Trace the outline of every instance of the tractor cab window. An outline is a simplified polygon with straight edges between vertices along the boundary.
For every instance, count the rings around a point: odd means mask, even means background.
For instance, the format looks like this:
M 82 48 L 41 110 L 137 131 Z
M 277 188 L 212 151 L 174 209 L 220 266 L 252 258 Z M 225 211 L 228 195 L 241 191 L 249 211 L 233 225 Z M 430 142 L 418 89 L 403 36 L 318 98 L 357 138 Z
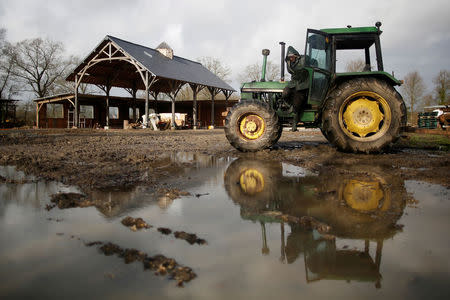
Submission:
M 331 45 L 329 37 L 317 31 L 308 30 L 305 57 L 305 66 L 310 67 L 318 68 L 329 71 L 331 70 Z

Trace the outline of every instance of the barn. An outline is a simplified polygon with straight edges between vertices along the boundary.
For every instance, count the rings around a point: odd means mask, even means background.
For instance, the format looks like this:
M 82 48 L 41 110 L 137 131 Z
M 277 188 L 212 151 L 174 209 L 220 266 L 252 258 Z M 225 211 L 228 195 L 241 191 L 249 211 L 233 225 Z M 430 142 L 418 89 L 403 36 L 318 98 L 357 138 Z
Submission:
M 74 81 L 74 91 L 71 93 L 35 99 L 36 107 L 36 123 L 39 128 L 77 128 L 82 127 L 123 128 L 123 123 L 132 123 L 138 121 L 140 116 L 148 113 L 152 110 L 158 113 L 171 113 L 170 128 L 177 128 L 176 113 L 187 116 L 183 126 L 192 128 L 205 127 L 212 128 L 223 125 L 225 112 L 237 101 L 230 101 L 230 97 L 235 90 L 228 84 L 211 72 L 200 63 L 174 55 L 172 50 L 164 41 L 155 49 L 133 43 L 111 36 L 106 36 L 74 70 L 65 80 Z M 105 95 L 95 95 L 83 94 L 79 92 L 81 84 L 89 84 L 97 86 L 103 91 Z M 176 100 L 177 95 L 183 86 L 188 86 L 192 91 L 193 99 Z M 120 97 L 109 95 L 112 87 L 122 88 L 128 92 L 131 97 Z M 207 91 L 210 99 L 201 101 L 197 100 L 199 94 L 202 90 Z M 137 98 L 138 90 L 143 94 L 142 98 Z M 162 94 L 166 98 L 160 100 Z

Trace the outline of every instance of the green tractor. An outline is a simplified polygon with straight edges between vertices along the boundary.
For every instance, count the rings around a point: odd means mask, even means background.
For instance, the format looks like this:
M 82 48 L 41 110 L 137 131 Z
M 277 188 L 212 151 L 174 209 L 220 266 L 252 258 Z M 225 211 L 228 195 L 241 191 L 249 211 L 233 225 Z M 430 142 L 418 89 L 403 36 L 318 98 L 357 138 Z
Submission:
M 380 41 L 381 23 L 377 22 L 374 27 L 337 28 L 317 30 L 307 29 L 305 55 L 300 55 L 293 47 L 289 46 L 285 58 L 285 43 L 281 42 L 281 81 L 265 81 L 268 48 L 263 50 L 263 64 L 261 80 L 241 84 L 241 100 L 228 113 L 225 124 L 226 137 L 235 148 L 242 151 L 258 151 L 274 145 L 281 137 L 283 125 L 290 123 L 294 131 L 299 121 L 306 127 L 319 127 L 326 138 L 341 151 L 370 153 L 379 152 L 393 144 L 398 138 L 402 129 L 406 124 L 406 109 L 403 99 L 394 87 L 403 83 L 388 72 L 384 72 Z M 363 71 L 336 73 L 336 53 L 340 54 L 345 50 L 360 50 L 366 59 Z M 285 62 L 292 81 L 284 81 L 284 72 Z M 376 59 L 376 70 L 372 70 L 371 56 Z

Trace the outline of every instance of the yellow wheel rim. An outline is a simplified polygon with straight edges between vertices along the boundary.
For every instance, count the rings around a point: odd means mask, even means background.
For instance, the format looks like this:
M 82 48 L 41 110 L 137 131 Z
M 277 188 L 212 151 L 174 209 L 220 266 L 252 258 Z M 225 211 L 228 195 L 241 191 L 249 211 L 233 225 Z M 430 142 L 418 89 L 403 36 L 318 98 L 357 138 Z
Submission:
M 239 132 L 242 137 L 246 139 L 253 140 L 260 138 L 263 134 L 265 129 L 265 124 L 264 119 L 257 115 L 252 113 L 242 116 L 239 120 Z
M 340 109 L 339 114 L 339 122 L 341 127 L 345 134 L 353 139 L 363 141 L 371 141 L 376 139 L 385 134 L 389 127 L 391 122 L 391 110 L 386 100 L 376 93 L 367 91 L 362 91 L 353 94 L 346 99 Z
M 265 185 L 264 179 L 261 173 L 258 171 L 254 169 L 247 169 L 241 173 L 239 180 L 240 186 L 243 192 L 249 195 L 254 195 L 260 192 L 264 189 L 264 183 Z
M 359 180 L 353 179 L 349 180 L 344 183 L 340 193 L 341 197 L 340 198 L 345 201 L 345 203 L 353 209 L 360 212 L 381 211 L 387 211 L 391 206 L 391 195 L 390 190 L 384 180 L 378 177 L 371 180 Z
M 360 211 L 372 211 L 378 209 L 380 202 L 383 198 L 383 192 L 378 182 L 370 182 L 355 180 L 350 180 L 345 186 L 343 195 L 346 202 L 351 208 Z

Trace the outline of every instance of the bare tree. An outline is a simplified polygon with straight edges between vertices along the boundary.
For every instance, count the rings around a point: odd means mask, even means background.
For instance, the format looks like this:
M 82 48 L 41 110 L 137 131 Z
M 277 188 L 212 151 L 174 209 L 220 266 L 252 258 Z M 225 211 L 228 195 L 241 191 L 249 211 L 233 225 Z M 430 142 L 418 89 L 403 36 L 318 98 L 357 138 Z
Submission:
M 202 57 L 197 59 L 198 63 L 199 62 L 210 71 L 221 79 L 226 82 L 230 82 L 229 76 L 231 75 L 231 69 L 227 66 L 222 63 L 218 58 L 210 57 Z
M 25 40 L 18 43 L 12 48 L 13 54 L 13 60 L 15 67 L 13 71 L 13 75 L 24 84 L 24 91 L 32 92 L 38 97 L 44 97 L 49 95 L 57 90 L 56 82 L 63 77 L 66 72 L 70 67 L 72 58 L 65 59 L 63 55 L 64 51 L 63 45 L 59 42 L 55 42 L 50 40 L 43 40 L 40 38 L 29 40 Z
M 261 79 L 262 73 L 262 64 L 258 63 L 254 63 L 245 67 L 244 71 L 238 76 L 240 82 L 243 83 L 243 82 L 258 81 Z M 280 67 L 276 64 L 275 64 L 270 61 L 267 62 L 266 71 L 266 80 L 276 80 L 280 75 Z
M 448 90 L 450 89 L 450 72 L 447 70 L 441 70 L 437 76 L 433 79 L 433 83 L 435 84 L 435 90 L 439 106 L 440 105 L 446 104 L 450 101 L 449 96 Z
M 349 61 L 348 61 L 346 65 L 346 71 L 349 72 L 362 72 L 364 69 L 366 65 L 364 60 L 362 59 L 357 59 Z
M 177 95 L 177 100 L 188 100 L 193 99 L 193 93 L 191 87 L 187 84 L 182 87 Z
M 9 99 L 18 93 L 18 85 L 13 79 L 13 75 L 14 63 L 12 53 L 12 48 L 10 44 L 6 40 L 6 29 L 2 28 L 0 30 L 0 99 Z
M 6 29 L 4 28 L 0 28 L 0 47 L 1 49 L 4 45 L 6 41 Z
M 406 101 L 410 107 L 411 116 L 415 115 L 414 114 L 414 106 L 418 104 L 422 100 L 421 98 L 425 91 L 425 86 L 422 78 L 416 70 L 407 74 L 404 79 L 404 84 L 402 85 L 402 89 L 406 97 Z
M 436 105 L 436 100 L 431 93 L 427 94 L 423 97 L 422 105 L 422 109 L 424 107 Z
M 54 85 L 52 89 L 52 93 L 56 94 L 69 93 L 74 93 L 74 82 L 65 80 L 70 73 L 81 63 L 81 59 L 76 56 L 70 56 L 65 60 L 67 65 L 66 70 L 63 75 L 55 80 Z M 79 93 L 84 94 L 94 93 L 98 89 L 96 89 L 91 85 L 84 83 L 80 83 L 78 87 Z

